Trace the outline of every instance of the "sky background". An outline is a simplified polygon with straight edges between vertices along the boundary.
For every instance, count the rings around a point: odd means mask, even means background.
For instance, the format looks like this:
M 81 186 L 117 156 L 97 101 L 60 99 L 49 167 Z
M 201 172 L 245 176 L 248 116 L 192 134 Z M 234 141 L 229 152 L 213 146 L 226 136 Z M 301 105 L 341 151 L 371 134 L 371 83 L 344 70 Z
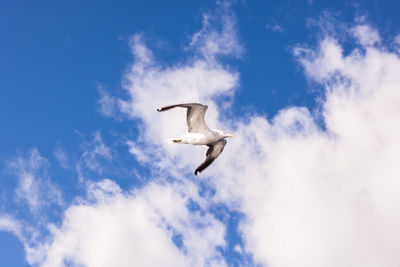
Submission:
M 163 266 L 237 266 L 399 266 L 400 216 L 398 153 L 399 149 L 400 81 L 400 3 L 396 1 L 138 1 L 0 1 L 0 121 L 0 266 Z M 203 159 L 206 148 L 168 145 L 165 140 L 185 132 L 184 112 L 179 110 L 158 114 L 156 108 L 181 102 L 199 102 L 209 105 L 206 120 L 211 127 L 233 132 L 236 138 L 230 139 L 221 157 L 198 177 L 193 176 L 193 170 Z

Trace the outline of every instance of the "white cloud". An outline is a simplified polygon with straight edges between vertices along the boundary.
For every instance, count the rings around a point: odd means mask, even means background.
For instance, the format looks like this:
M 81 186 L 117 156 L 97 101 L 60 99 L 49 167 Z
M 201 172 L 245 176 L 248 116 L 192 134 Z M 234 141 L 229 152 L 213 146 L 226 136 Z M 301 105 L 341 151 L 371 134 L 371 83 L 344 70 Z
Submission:
M 398 155 L 400 127 L 397 121 L 400 116 L 400 59 L 394 54 L 370 46 L 370 42 L 364 44 L 365 54 L 355 50 L 348 56 L 343 56 L 342 49 L 336 40 L 328 37 L 322 41 L 318 51 L 304 50 L 299 60 L 303 64 L 307 77 L 326 86 L 326 99 L 322 104 L 321 111 L 327 130 L 323 131 L 314 123 L 315 117 L 304 108 L 289 108 L 280 112 L 271 122 L 259 117 L 251 119 L 249 124 L 239 123 L 235 141 L 228 144 L 224 157 L 209 172 L 215 179 L 219 200 L 238 203 L 241 211 L 248 216 L 241 226 L 245 240 L 245 250 L 251 253 L 260 264 L 271 266 L 395 266 L 400 264 L 398 249 L 400 242 L 400 229 L 395 226 L 400 224 L 400 208 Z
M 12 233 L 17 236 L 21 236 L 22 231 L 20 223 L 11 216 L 6 214 L 0 214 L 0 231 L 6 231 Z
M 16 190 L 16 194 L 18 198 L 18 199 L 22 199 L 26 201 L 28 205 L 31 212 L 37 212 L 37 211 L 41 206 L 43 204 L 39 194 L 39 185 L 36 181 L 34 176 L 31 173 L 21 174 L 18 186 Z
M 373 28 L 368 25 L 358 25 L 351 29 L 351 31 L 354 35 L 356 39 L 361 45 L 366 46 L 372 46 L 381 42 L 381 39 L 377 31 Z
M 395 48 L 397 51 L 397 53 L 400 53 L 400 34 L 396 36 L 394 40 L 394 44 Z
M 62 167 L 66 169 L 69 168 L 69 158 L 67 154 L 64 149 L 63 149 L 59 147 L 54 150 L 54 154 L 57 159 Z
M 274 32 L 278 32 L 280 33 L 284 32 L 284 28 L 280 25 L 276 23 L 272 23 L 268 24 L 264 27 L 267 27 L 265 28 Z
M 92 147 L 94 148 L 93 153 L 109 159 L 113 158 L 112 157 L 110 148 L 103 142 L 102 137 L 100 131 L 96 131 L 94 134 L 93 143 L 94 146 Z
M 142 163 L 144 163 L 149 162 L 149 158 L 147 154 L 143 152 L 135 142 L 130 140 L 131 141 L 127 141 L 127 145 L 129 146 L 129 152 L 134 155 L 137 160 Z
M 112 156 L 112 152 L 109 146 L 104 142 L 100 131 L 95 131 L 92 136 L 90 140 L 84 144 L 83 152 L 76 166 L 78 173 L 80 181 L 83 181 L 85 178 L 85 174 L 87 170 L 101 174 L 104 172 L 104 165 L 101 163 L 104 161 L 111 161 L 113 157 Z
M 92 184 L 88 187 L 88 198 L 81 200 L 67 209 L 63 222 L 61 227 L 51 226 L 52 240 L 48 243 L 44 244 L 40 249 L 45 251 L 43 260 L 39 262 L 40 266 L 49 266 L 53 267 L 64 266 L 68 263 L 80 266 L 169 266 L 224 266 L 221 255 L 217 252 L 216 247 L 224 245 L 224 226 L 209 214 L 202 215 L 198 212 L 192 212 L 187 208 L 188 192 L 193 192 L 190 185 L 184 187 L 186 192 L 183 192 L 180 185 L 174 184 L 163 185 L 154 183 L 149 184 L 145 188 L 128 193 L 123 193 L 115 183 L 109 180 L 105 180 L 98 183 Z M 172 238 L 177 235 L 181 236 L 181 249 L 174 243 Z
M 219 8 L 215 10 L 215 14 L 211 14 L 207 13 L 203 14 L 203 25 L 201 30 L 193 35 L 189 47 L 195 48 L 209 61 L 213 61 L 218 56 L 229 56 L 240 57 L 243 52 L 243 47 L 239 44 L 236 23 L 236 19 L 230 7 L 231 4 L 227 2 L 221 2 Z
M 31 213 L 35 214 L 36 216 L 42 207 L 52 204 L 62 205 L 63 201 L 61 191 L 48 179 L 46 172 L 46 161 L 40 154 L 37 149 L 33 149 L 27 158 L 20 157 L 14 160 L 9 161 L 9 165 L 18 178 L 18 184 L 15 190 L 17 200 L 22 201 L 26 203 Z
M 398 45 L 400 45 L 400 35 L 397 35 L 395 38 L 395 43 Z
M 119 110 L 118 106 L 118 102 L 116 98 L 114 97 L 107 91 L 101 86 L 99 88 L 99 93 L 100 97 L 97 102 L 98 108 L 100 113 L 105 116 L 114 118 L 115 119 L 119 120 L 120 118 L 118 115 L 118 110 Z

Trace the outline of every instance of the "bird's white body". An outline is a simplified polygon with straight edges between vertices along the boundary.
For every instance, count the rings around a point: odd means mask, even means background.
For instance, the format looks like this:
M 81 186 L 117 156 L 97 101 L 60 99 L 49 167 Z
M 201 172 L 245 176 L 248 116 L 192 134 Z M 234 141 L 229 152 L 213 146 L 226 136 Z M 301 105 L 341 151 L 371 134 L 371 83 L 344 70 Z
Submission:
M 167 140 L 171 143 L 191 144 L 193 145 L 208 145 L 208 144 L 216 142 L 226 137 L 221 131 L 215 130 L 210 130 L 210 134 L 198 133 L 191 133 L 189 132 L 182 135 L 178 137 Z

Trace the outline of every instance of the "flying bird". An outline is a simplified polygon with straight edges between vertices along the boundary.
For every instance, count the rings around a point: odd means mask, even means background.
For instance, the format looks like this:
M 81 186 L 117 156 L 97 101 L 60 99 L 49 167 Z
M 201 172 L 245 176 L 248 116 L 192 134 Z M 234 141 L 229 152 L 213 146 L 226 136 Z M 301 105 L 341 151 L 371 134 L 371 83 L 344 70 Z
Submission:
M 156 110 L 160 112 L 168 110 L 176 107 L 187 108 L 187 122 L 188 132 L 178 137 L 168 140 L 172 143 L 199 145 L 205 145 L 209 147 L 206 153 L 206 158 L 203 163 L 200 164 L 193 174 L 197 175 L 210 165 L 222 152 L 227 142 L 225 138 L 234 136 L 232 134 L 222 131 L 213 129 L 209 129 L 204 120 L 204 116 L 209 106 L 197 103 L 187 103 L 185 104 L 177 104 L 163 107 Z

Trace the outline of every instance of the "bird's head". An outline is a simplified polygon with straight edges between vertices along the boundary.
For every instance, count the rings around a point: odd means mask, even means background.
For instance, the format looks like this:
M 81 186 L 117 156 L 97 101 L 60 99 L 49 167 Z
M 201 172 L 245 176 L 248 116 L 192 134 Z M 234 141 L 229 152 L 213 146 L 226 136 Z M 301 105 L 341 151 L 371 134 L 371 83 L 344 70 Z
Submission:
M 221 138 L 234 137 L 234 135 L 227 132 L 214 129 L 212 130 L 214 133 L 215 134 Z
M 232 137 L 230 138 L 234 137 L 234 135 L 230 133 L 224 131 L 220 131 L 220 133 L 224 138 L 228 137 Z
M 225 137 L 229 137 L 233 138 L 234 136 L 234 135 L 229 133 L 225 133 Z

